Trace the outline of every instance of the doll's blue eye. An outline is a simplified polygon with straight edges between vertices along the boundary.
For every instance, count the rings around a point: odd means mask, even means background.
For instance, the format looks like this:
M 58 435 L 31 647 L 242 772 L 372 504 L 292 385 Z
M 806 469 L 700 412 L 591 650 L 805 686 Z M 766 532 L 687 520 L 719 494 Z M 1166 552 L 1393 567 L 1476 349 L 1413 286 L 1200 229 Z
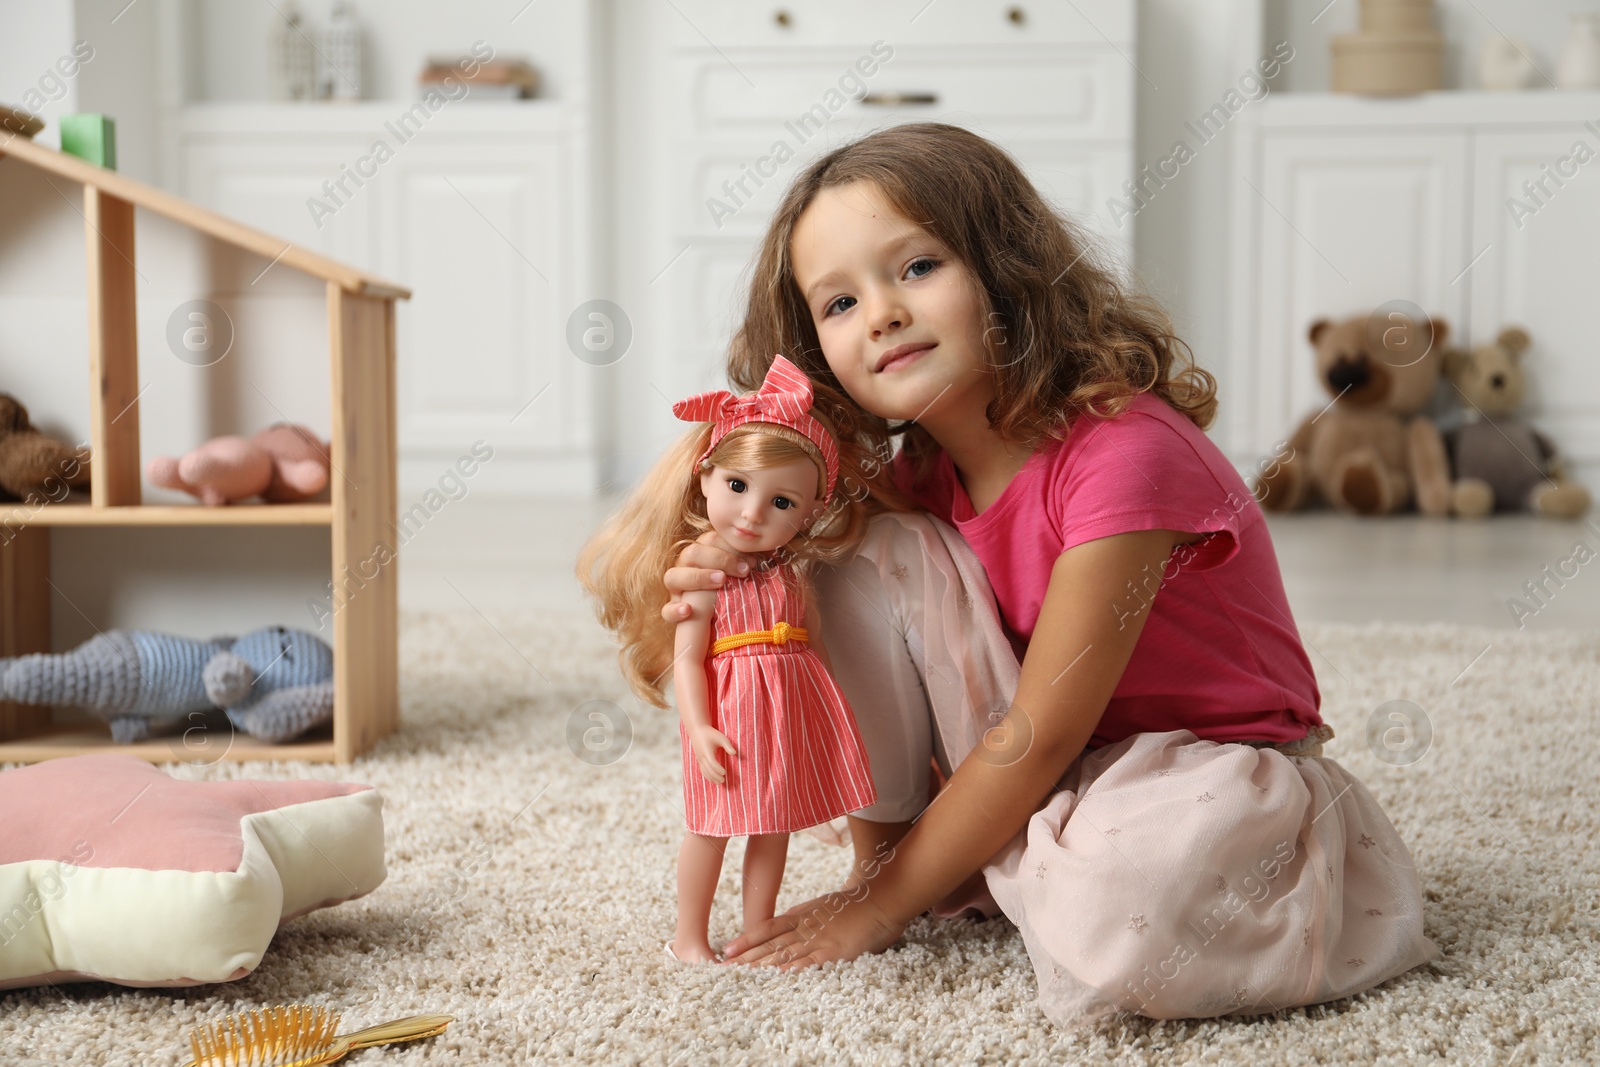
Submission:
M 745 483 L 739 479 L 729 479 L 728 484 L 731 490 L 736 493 L 742 493 L 745 488 Z
M 777 508 L 781 510 L 786 510 L 795 506 L 794 503 L 787 498 L 779 497 L 773 500 Z

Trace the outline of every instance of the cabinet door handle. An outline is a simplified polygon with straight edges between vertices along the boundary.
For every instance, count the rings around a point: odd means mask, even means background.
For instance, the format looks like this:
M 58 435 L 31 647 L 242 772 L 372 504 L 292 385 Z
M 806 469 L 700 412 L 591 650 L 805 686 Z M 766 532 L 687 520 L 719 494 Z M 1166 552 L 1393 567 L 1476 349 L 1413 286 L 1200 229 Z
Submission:
M 860 99 L 860 103 L 867 106 L 882 106 L 889 107 L 909 105 L 936 105 L 938 100 L 937 94 L 930 92 L 901 92 L 888 91 L 867 93 Z

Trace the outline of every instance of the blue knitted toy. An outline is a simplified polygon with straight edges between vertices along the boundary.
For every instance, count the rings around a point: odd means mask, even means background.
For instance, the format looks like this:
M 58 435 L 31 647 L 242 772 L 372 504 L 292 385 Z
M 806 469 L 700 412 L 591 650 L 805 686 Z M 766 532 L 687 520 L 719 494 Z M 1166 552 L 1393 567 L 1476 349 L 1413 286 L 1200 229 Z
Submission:
M 109 721 L 114 741 L 128 743 L 180 726 L 190 714 L 224 707 L 234 728 L 271 742 L 287 741 L 333 717 L 332 649 L 309 631 L 270 626 L 243 635 L 203 641 L 154 632 L 109 630 L 66 653 L 0 658 L 0 699 L 29 704 L 77 706 Z

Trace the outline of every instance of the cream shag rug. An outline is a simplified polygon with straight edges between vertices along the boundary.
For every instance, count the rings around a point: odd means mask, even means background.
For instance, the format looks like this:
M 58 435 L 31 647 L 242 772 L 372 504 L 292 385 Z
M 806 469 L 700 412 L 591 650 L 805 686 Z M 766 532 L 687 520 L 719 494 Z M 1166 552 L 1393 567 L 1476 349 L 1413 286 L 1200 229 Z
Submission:
M 181 1063 L 188 1027 L 249 1007 L 304 1000 L 343 1009 L 348 1029 L 418 1012 L 452 1012 L 459 1021 L 439 1039 L 358 1053 L 358 1062 L 499 1064 L 562 1061 L 656 1064 L 719 1062 L 1006 1063 L 1565 1063 L 1600 1060 L 1600 832 L 1599 634 L 1502 632 L 1441 626 L 1306 626 L 1305 633 L 1337 736 L 1329 751 L 1368 784 L 1410 844 L 1423 877 L 1428 931 L 1444 958 L 1354 999 L 1255 1018 L 1170 1022 L 1121 1017 L 1075 1033 L 1058 1030 L 1036 1008 L 1034 976 L 1019 938 L 1007 922 L 914 922 L 897 950 L 803 974 L 668 965 L 660 947 L 674 926 L 674 862 L 681 834 L 679 741 L 673 713 L 641 708 L 624 694 L 609 639 L 589 616 L 407 614 L 402 625 L 403 730 L 352 767 L 251 764 L 168 770 L 211 777 L 318 777 L 372 782 L 385 796 L 389 880 L 369 897 L 289 922 L 252 976 L 230 984 L 158 991 L 89 984 L 0 993 L 0 1062 Z M 1373 710 L 1395 699 L 1415 702 L 1432 722 L 1432 747 L 1408 767 L 1380 763 L 1364 738 Z M 798 835 L 779 908 L 838 887 L 848 851 Z M 730 846 L 712 936 L 736 933 L 739 843 Z M 617 701 L 631 720 L 631 743 L 589 715 L 608 706 L 587 701 Z

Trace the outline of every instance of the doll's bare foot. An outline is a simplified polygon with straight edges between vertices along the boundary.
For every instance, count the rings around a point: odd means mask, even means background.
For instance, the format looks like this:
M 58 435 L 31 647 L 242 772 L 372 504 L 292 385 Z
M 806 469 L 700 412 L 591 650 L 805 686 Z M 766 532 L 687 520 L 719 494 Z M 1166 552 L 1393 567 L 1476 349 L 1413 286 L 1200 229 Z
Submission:
M 678 962 L 693 963 L 716 961 L 720 958 L 710 947 L 707 939 L 700 939 L 697 943 L 687 939 L 675 939 L 666 943 L 666 953 Z M 682 941 L 682 948 L 678 943 Z

